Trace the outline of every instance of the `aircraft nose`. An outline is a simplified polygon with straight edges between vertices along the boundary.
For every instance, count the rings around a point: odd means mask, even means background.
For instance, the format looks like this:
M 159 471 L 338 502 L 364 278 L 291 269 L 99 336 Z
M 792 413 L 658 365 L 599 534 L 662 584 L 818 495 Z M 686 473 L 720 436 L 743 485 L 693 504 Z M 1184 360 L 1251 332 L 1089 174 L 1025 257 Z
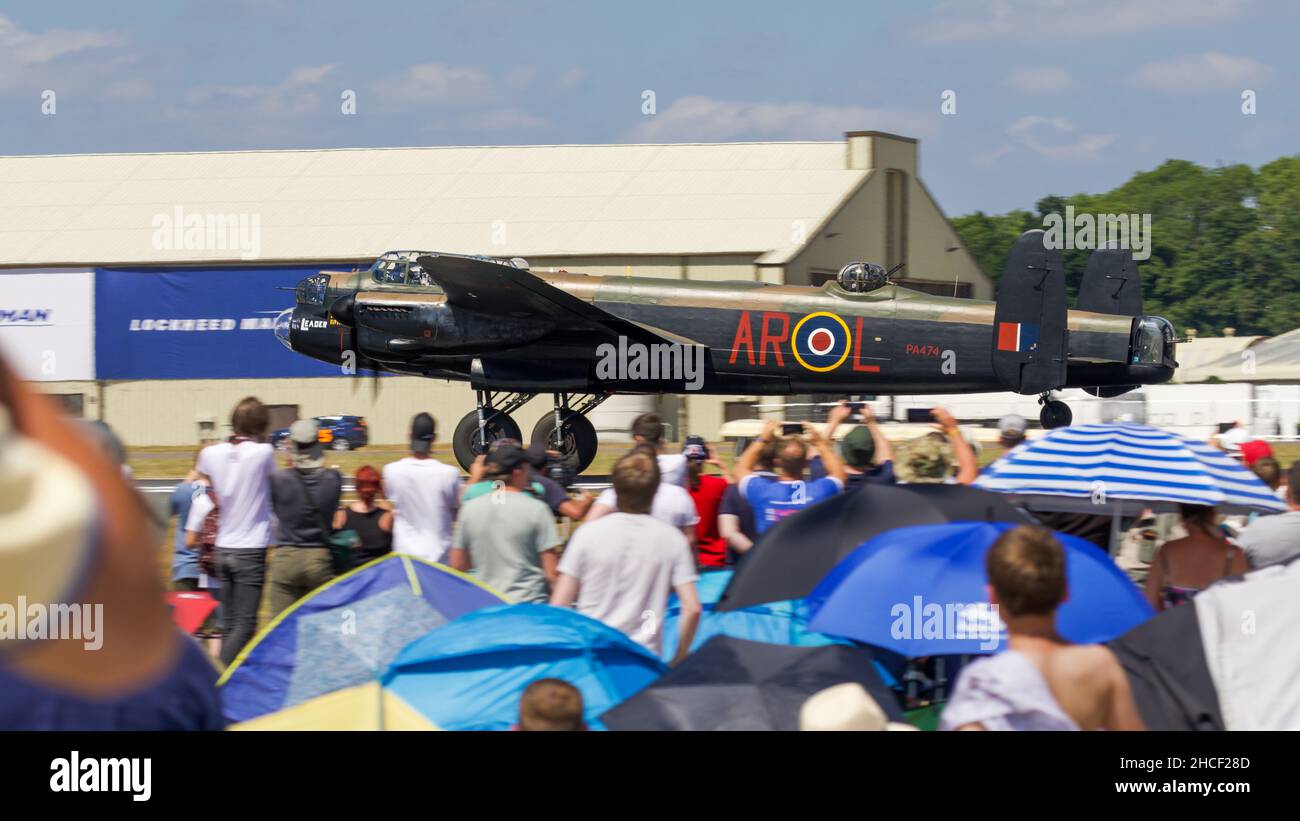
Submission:
M 286 349 L 293 351 L 290 334 L 293 324 L 294 309 L 290 308 L 283 311 L 277 315 L 274 324 L 274 333 L 276 337 Z

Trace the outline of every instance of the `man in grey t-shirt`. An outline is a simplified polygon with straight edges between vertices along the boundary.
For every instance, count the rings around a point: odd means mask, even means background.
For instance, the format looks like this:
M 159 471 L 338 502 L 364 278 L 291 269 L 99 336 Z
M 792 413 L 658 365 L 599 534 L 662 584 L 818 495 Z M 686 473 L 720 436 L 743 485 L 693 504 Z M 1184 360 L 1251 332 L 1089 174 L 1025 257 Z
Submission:
M 529 453 L 514 445 L 501 445 L 488 455 L 485 463 L 490 475 L 498 484 L 494 490 L 463 504 L 453 533 L 449 565 L 463 572 L 475 567 L 478 580 L 516 602 L 548 602 L 550 588 L 555 582 L 558 562 L 557 549 L 561 543 L 552 513 L 546 504 L 525 491 L 529 488 L 532 467 Z
M 1252 566 L 1256 568 L 1284 561 L 1300 555 L 1300 460 L 1291 466 L 1288 473 L 1287 502 L 1289 510 L 1285 513 L 1262 516 L 1245 528 L 1237 538 L 1237 542 L 1246 554 Z

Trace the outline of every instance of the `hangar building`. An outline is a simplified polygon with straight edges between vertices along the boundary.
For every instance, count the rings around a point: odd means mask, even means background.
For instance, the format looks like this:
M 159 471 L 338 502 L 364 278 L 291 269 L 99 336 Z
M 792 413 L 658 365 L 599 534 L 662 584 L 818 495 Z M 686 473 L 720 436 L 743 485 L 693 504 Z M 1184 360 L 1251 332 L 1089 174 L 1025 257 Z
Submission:
M 820 285 L 852 259 L 903 265 L 901 283 L 935 293 L 991 299 L 993 289 L 918 176 L 917 140 L 869 130 L 847 133 L 842 141 L 703 144 L 455 147 L 0 157 L 0 308 L 0 346 L 18 369 L 87 417 L 107 420 L 130 445 L 190 445 L 224 433 L 230 406 L 250 393 L 277 407 L 280 418 L 345 413 L 367 416 L 374 443 L 402 442 L 411 413 L 428 409 L 439 421 L 441 439 L 474 402 L 467 384 L 387 376 L 374 398 L 368 381 L 338 375 L 279 348 L 269 318 L 293 302 L 287 287 L 308 272 L 364 267 L 386 249 L 422 249 L 526 258 L 536 271 L 559 268 L 597 274 Z M 624 429 L 627 415 L 655 404 L 675 428 L 713 436 L 725 419 L 753 415 L 745 396 L 613 400 L 592 416 L 599 429 Z M 551 405 L 543 395 L 516 414 L 525 432 Z

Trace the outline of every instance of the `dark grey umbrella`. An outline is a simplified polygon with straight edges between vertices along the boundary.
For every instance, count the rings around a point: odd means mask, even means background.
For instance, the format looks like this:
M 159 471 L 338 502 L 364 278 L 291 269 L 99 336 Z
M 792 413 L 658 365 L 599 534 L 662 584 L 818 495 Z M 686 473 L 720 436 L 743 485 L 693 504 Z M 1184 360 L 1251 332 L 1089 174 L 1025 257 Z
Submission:
M 844 682 L 858 682 L 876 700 L 890 721 L 904 721 L 894 692 L 885 685 L 873 667 L 871 652 L 863 647 L 844 645 L 801 647 L 756 642 L 716 635 L 679 665 L 634 696 L 601 715 L 601 721 L 612 730 L 797 730 L 799 713 L 804 700 L 822 690 Z

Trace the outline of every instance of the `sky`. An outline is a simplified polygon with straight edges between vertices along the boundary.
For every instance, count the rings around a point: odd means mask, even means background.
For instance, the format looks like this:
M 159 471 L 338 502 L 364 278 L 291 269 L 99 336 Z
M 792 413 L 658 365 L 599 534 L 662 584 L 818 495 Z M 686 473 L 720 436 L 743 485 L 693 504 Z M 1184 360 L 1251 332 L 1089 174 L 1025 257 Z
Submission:
M 889 130 L 920 139 L 920 176 L 949 216 L 1032 207 L 1043 196 L 1105 191 L 1171 157 L 1205 164 L 1262 163 L 1300 151 L 1299 5 L 1261 0 L 984 0 L 896 2 L 657 0 L 653 3 L 523 0 L 444 2 L 232 0 L 157 4 L 83 2 L 0 4 L 0 155 L 444 145 L 832 140 L 851 130 Z

